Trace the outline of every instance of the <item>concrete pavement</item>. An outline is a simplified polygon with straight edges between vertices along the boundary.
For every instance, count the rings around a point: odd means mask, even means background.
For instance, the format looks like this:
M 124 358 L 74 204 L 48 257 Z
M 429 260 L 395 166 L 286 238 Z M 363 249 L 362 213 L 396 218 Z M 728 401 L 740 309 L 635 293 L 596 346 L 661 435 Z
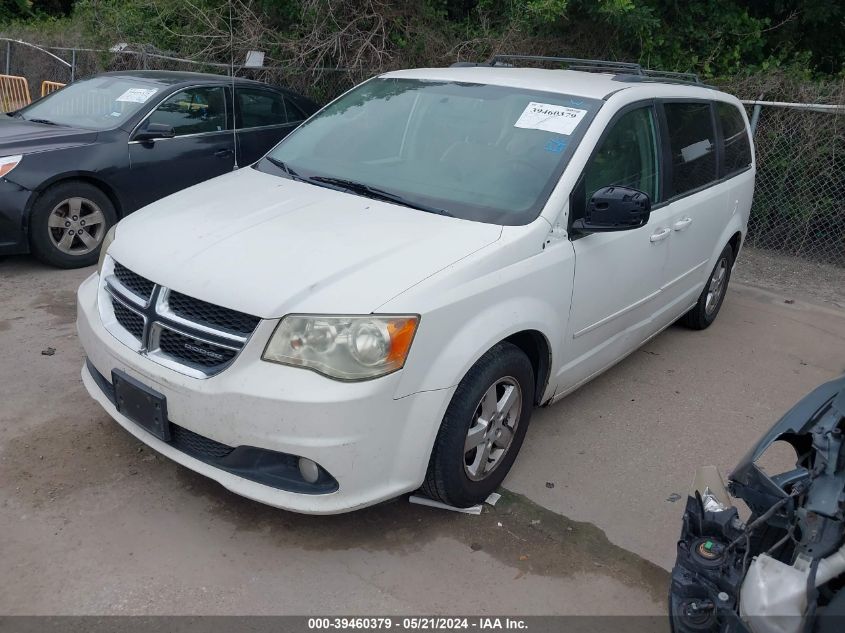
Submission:
M 157 456 L 125 433 L 88 398 L 78 378 L 83 355 L 74 335 L 74 289 L 90 271 L 51 270 L 26 257 L 0 261 L 0 483 L 0 614 L 274 614 L 278 613 L 351 614 L 470 613 L 474 614 L 665 613 L 665 594 L 686 491 L 695 466 L 712 462 L 728 470 L 781 413 L 814 386 L 845 371 L 845 312 L 746 287 L 732 286 L 717 323 L 704 333 L 673 327 L 602 376 L 554 406 L 536 412 L 522 452 L 505 484 L 510 493 L 479 517 L 413 506 L 403 499 L 352 514 L 332 517 L 306 517 L 279 511 L 234 496 L 208 480 Z

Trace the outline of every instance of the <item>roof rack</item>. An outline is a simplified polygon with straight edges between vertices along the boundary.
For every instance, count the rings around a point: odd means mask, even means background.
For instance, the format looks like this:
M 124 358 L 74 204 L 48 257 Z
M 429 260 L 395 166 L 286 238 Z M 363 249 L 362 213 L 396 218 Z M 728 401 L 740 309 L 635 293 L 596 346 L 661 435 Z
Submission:
M 697 73 L 678 72 L 647 69 L 643 69 L 643 74 L 648 77 L 660 79 L 675 80 L 696 83 L 703 83 Z
M 609 73 L 621 75 L 620 80 L 627 81 L 662 81 L 674 83 L 688 83 L 704 85 L 697 74 L 645 69 L 638 63 L 563 57 L 523 55 L 502 54 L 495 55 L 483 65 L 490 66 L 516 66 L 513 62 L 522 61 L 548 62 L 564 64 L 571 70 L 590 72 Z

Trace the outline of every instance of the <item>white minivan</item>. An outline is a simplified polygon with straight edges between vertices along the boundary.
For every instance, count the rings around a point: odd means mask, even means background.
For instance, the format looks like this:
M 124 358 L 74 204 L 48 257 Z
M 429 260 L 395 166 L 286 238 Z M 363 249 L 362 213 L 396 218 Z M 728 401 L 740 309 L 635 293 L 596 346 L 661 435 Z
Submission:
M 341 513 L 420 489 L 430 497 L 459 507 L 477 503 L 500 485 L 518 454 L 534 407 L 551 403 L 593 378 L 679 319 L 696 330 L 708 327 L 717 316 L 748 222 L 756 168 L 747 118 L 738 99 L 709 87 L 625 65 L 577 63 L 578 71 L 517 67 L 518 58 L 500 64 L 389 72 L 362 83 L 319 111 L 257 163 L 158 201 L 120 221 L 104 242 L 98 271 L 83 282 L 78 291 L 78 332 L 87 355 L 81 376 L 88 391 L 117 422 L 154 450 L 244 496 L 278 507 L 306 513 Z

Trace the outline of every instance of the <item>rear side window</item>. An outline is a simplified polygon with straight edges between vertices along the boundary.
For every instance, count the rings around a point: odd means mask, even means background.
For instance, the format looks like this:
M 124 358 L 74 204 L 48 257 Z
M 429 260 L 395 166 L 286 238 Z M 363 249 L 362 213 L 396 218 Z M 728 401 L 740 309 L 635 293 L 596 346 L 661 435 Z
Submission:
M 724 156 L 721 176 L 726 176 L 742 170 L 751 165 L 752 158 L 751 153 L 751 148 L 744 119 L 739 109 L 734 105 L 723 102 L 716 102 L 716 111 L 724 141 Z
M 288 118 L 288 122 L 299 122 L 307 118 L 300 108 L 289 99 L 284 99 Z
M 288 122 L 287 108 L 282 96 L 269 91 L 256 89 L 239 89 L 237 90 L 238 100 L 238 128 L 248 128 L 284 124 Z
M 717 179 L 717 164 L 715 148 L 715 133 L 709 103 L 697 103 L 670 102 L 664 104 L 671 152 L 672 171 L 670 187 L 671 196 L 677 196 L 706 185 Z

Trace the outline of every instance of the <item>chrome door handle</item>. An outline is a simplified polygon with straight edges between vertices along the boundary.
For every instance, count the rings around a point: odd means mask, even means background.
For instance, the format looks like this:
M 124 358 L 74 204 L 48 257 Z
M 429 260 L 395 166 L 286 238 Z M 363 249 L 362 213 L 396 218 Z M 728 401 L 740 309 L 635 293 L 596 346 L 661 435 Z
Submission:
M 685 217 L 678 221 L 673 225 L 674 231 L 681 231 L 688 227 L 693 221 L 691 217 Z
M 667 228 L 660 228 L 654 233 L 650 237 L 650 242 L 656 242 L 661 241 L 667 238 L 672 233 L 671 229 Z

